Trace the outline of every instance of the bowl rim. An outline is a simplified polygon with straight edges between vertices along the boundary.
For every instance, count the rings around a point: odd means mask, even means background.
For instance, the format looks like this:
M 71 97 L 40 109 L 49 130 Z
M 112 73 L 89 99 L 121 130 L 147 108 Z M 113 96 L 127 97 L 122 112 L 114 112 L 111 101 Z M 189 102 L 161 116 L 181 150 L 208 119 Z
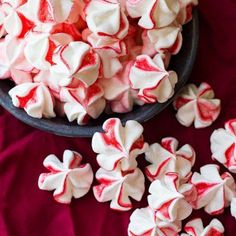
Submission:
M 17 108 L 13 105 L 9 96 L 7 92 L 0 89 L 0 105 L 3 107 L 15 117 L 26 124 L 38 129 L 57 135 L 67 137 L 92 137 L 94 133 L 98 131 L 101 132 L 102 130 L 102 125 L 86 125 L 82 126 L 78 125 L 74 125 L 68 121 L 64 124 L 59 122 L 55 122 L 55 119 L 47 119 L 45 118 L 39 119 L 31 117 L 22 109 Z M 150 105 L 144 105 L 149 107 L 147 111 L 142 113 L 137 117 L 133 118 L 131 115 L 129 119 L 129 115 L 121 120 L 123 124 L 128 120 L 132 119 L 142 123 L 146 122 L 152 118 L 158 113 L 165 109 L 174 99 L 178 93 L 180 89 L 184 86 L 188 79 L 192 71 L 194 64 L 196 58 L 199 40 L 199 21 L 197 9 L 194 9 L 193 13 L 192 26 L 193 36 L 191 39 L 191 44 L 192 46 L 187 58 L 185 66 L 182 75 L 182 80 L 178 82 L 178 85 L 175 89 L 175 94 L 167 102 L 160 104 L 156 107 L 154 104 Z M 113 117 L 117 117 L 118 114 L 113 114 Z

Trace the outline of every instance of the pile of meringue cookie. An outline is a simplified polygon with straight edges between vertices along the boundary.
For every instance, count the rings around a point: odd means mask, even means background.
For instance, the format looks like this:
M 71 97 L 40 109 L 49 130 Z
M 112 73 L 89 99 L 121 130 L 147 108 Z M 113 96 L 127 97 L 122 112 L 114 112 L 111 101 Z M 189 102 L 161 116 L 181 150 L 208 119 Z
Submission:
M 134 105 L 142 105 L 146 103 L 162 103 L 168 100 L 173 94 L 175 85 L 177 81 L 177 74 L 173 71 L 166 71 L 171 57 L 178 53 L 182 45 L 182 25 L 190 21 L 192 17 L 192 7 L 198 4 L 196 0 L 83 0 L 0 0 L 0 79 L 12 79 L 16 86 L 9 92 L 14 106 L 24 109 L 29 115 L 35 118 L 51 118 L 56 116 L 66 116 L 70 122 L 75 121 L 80 125 L 87 123 L 90 118 L 96 119 L 105 111 L 109 113 L 123 113 L 131 111 Z
M 126 211 L 133 208 L 131 199 L 138 201 L 142 200 L 145 190 L 145 175 L 150 182 L 149 193 L 147 197 L 148 207 L 134 210 L 131 215 L 128 230 L 128 236 L 224 236 L 224 228 L 221 222 L 215 218 L 204 228 L 201 218 L 192 219 L 182 228 L 182 221 L 187 219 L 191 214 L 193 210 L 202 209 L 208 214 L 214 217 L 223 213 L 225 208 L 230 206 L 232 216 L 236 218 L 236 182 L 232 175 L 228 172 L 221 173 L 219 164 L 208 164 L 201 167 L 199 172 L 191 172 L 197 157 L 192 145 L 186 144 L 180 147 L 177 139 L 172 137 L 162 138 L 160 142 L 149 145 L 143 137 L 143 127 L 138 122 L 130 120 L 123 127 L 120 120 L 116 118 L 110 118 L 103 125 L 104 132 L 98 132 L 93 135 L 92 142 L 92 149 L 97 154 L 96 158 L 99 166 L 95 176 L 98 184 L 92 187 L 94 195 L 98 202 L 110 202 L 110 208 L 119 211 Z M 93 172 L 90 164 L 81 164 L 82 156 L 77 152 L 65 150 L 62 163 L 55 155 L 49 155 L 44 162 L 44 166 L 51 172 L 41 174 L 38 181 L 39 189 L 53 191 L 55 200 L 61 203 L 70 203 L 72 198 L 79 198 L 85 195 L 90 189 L 93 182 Z M 193 124 L 197 128 L 203 128 L 211 125 L 218 117 L 221 109 L 220 100 L 216 98 L 210 85 L 203 83 L 198 87 L 191 83 L 184 87 L 175 100 L 173 105 L 178 111 L 176 115 L 178 121 L 187 127 Z M 222 164 L 232 173 L 236 173 L 236 118 L 225 122 L 225 128 L 221 128 L 213 132 L 210 139 L 211 144 L 212 158 Z M 146 161 L 150 164 L 145 167 L 144 173 L 139 169 L 137 159 L 145 156 Z

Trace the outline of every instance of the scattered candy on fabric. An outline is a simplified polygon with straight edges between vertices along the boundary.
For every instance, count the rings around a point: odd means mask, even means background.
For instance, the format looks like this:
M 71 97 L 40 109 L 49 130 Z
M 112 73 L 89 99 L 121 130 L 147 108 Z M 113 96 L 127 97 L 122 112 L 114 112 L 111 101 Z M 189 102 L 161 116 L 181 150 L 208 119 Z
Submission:
M 106 170 L 102 168 L 99 169 L 96 174 L 96 178 L 100 185 L 94 186 L 93 190 L 95 198 L 100 202 L 104 202 L 111 201 L 110 206 L 112 209 L 120 211 L 126 211 L 132 209 L 132 204 L 129 198 L 131 198 L 137 201 L 140 201 L 144 193 L 145 189 L 144 183 L 145 179 L 143 174 L 141 170 L 137 168 L 129 171 L 124 171 L 118 166 L 113 170 Z
M 79 153 L 68 150 L 65 150 L 63 156 L 63 163 L 53 154 L 48 156 L 44 161 L 44 166 L 51 172 L 47 173 L 44 173 L 39 176 L 38 185 L 41 190 L 45 190 L 50 191 L 55 190 L 53 194 L 56 201 L 67 204 L 71 202 L 72 197 L 76 198 L 76 199 L 80 198 L 86 194 L 89 190 L 93 181 L 93 172 L 90 164 L 81 164 L 82 157 Z
M 221 101 L 215 98 L 214 92 L 210 85 L 204 82 L 197 88 L 194 84 L 190 84 L 184 87 L 176 98 L 173 104 L 175 109 L 177 110 L 176 119 L 183 125 L 187 127 L 194 123 L 194 128 L 203 128 L 211 125 L 218 117 L 220 113 L 221 107 Z
M 211 143 L 212 158 L 223 164 L 226 168 L 228 168 L 230 172 L 236 173 L 236 146 L 235 148 L 236 142 L 235 143 L 236 137 L 236 119 L 231 119 L 225 123 L 225 127 L 224 129 L 222 128 L 215 130 L 212 134 L 210 139 Z
M 187 218 L 192 212 L 192 206 L 189 204 L 196 199 L 196 190 L 192 184 L 179 184 L 179 175 L 173 172 L 168 172 L 170 173 L 166 173 L 163 181 L 159 180 L 156 180 L 151 183 L 149 190 L 150 194 L 148 197 L 148 203 L 150 207 L 156 211 L 156 216 L 160 219 L 167 222 L 171 222 L 183 220 Z
M 195 157 L 196 155 L 194 149 L 188 144 L 184 145 L 177 151 L 178 145 L 178 141 L 174 138 L 169 137 L 167 138 L 163 138 L 160 143 L 155 143 L 149 146 L 149 147 L 145 153 L 146 160 L 152 164 L 145 168 L 145 172 L 149 180 L 152 181 L 163 178 L 165 174 L 169 172 L 173 172 L 178 173 L 181 181 L 183 182 L 187 182 L 191 175 L 191 169 L 195 162 Z
M 132 214 L 130 218 L 130 222 L 128 228 L 128 235 L 131 236 L 162 236 L 166 235 L 171 236 L 178 236 L 178 232 L 181 231 L 181 222 L 179 221 L 173 222 L 169 222 L 161 221 L 156 215 L 156 211 L 150 208 L 151 207 L 145 207 L 147 208 L 136 209 Z
M 204 228 L 202 220 L 199 218 L 197 218 L 190 221 L 185 225 L 184 230 L 187 233 L 182 233 L 181 236 L 223 236 L 224 234 L 224 228 L 222 224 L 219 220 L 215 219 L 212 220 L 209 225 L 208 225 Z
M 126 122 L 125 126 L 122 126 L 121 121 L 116 118 L 111 118 L 106 121 L 103 125 L 104 134 L 98 132 L 93 135 L 92 142 L 92 148 L 94 152 L 98 154 L 97 159 L 98 164 L 103 168 L 107 170 L 114 170 L 119 165 L 122 171 L 127 171 L 135 169 L 137 166 L 137 162 L 136 160 L 137 156 L 145 152 L 147 145 L 144 141 L 143 134 L 143 127 L 138 122 L 131 120 Z
M 197 198 L 193 205 L 195 209 L 199 209 L 204 207 L 204 209 L 208 214 L 213 215 L 218 215 L 224 212 L 224 208 L 229 206 L 231 201 L 236 195 L 236 185 L 234 179 L 230 173 L 226 172 L 220 175 L 219 170 L 219 166 L 214 164 L 209 164 L 200 168 L 200 173 L 195 172 L 191 178 L 190 181 L 195 187 L 197 191 Z

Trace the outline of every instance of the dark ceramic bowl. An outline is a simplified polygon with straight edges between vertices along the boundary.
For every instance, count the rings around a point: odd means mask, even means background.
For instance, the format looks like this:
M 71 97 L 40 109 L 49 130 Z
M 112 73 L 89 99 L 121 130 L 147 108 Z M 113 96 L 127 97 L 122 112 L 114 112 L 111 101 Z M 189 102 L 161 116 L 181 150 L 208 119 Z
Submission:
M 10 81 L 4 80 L 0 80 L 0 104 L 14 116 L 23 122 L 29 125 L 42 130 L 62 136 L 73 137 L 90 137 L 97 131 L 101 131 L 103 122 L 110 117 L 104 114 L 99 119 L 95 120 L 91 120 L 90 123 L 85 126 L 80 126 L 75 122 L 71 123 L 65 118 L 41 119 L 36 119 L 28 116 L 26 112 L 22 109 L 17 108 L 12 105 L 12 102 L 8 92 L 13 85 Z M 193 15 L 193 19 L 190 23 L 186 24 L 183 28 L 183 45 L 181 50 L 179 54 L 171 58 L 170 68 L 176 71 L 178 75 L 179 79 L 175 89 L 175 94 L 184 86 L 188 79 L 192 70 L 195 60 L 198 44 L 199 34 L 198 21 L 198 17 L 196 9 Z M 155 104 L 145 105 L 141 107 L 135 107 L 132 112 L 124 114 L 113 114 L 112 117 L 119 117 L 124 124 L 128 120 L 135 120 L 142 123 L 147 121 L 159 113 L 170 104 L 173 100 L 174 96 L 169 100 L 162 104 Z

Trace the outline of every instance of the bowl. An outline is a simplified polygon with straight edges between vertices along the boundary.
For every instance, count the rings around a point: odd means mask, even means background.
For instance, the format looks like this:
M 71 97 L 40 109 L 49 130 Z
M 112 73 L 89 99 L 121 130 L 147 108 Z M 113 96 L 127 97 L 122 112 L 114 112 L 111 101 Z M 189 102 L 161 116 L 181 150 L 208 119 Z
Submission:
M 69 137 L 91 137 L 96 131 L 102 131 L 102 125 L 105 120 L 110 117 L 117 117 L 121 119 L 122 123 L 124 123 L 128 120 L 135 120 L 141 123 L 145 122 L 154 117 L 169 105 L 173 100 L 175 96 L 183 86 L 184 86 L 188 79 L 192 70 L 195 61 L 198 45 L 199 36 L 198 17 L 197 9 L 193 11 L 193 20 L 187 24 L 183 26 L 183 45 L 181 51 L 177 55 L 172 57 L 171 62 L 169 67 L 177 72 L 179 80 L 175 88 L 175 95 L 165 103 L 148 104 L 143 106 L 136 106 L 131 112 L 123 114 L 101 115 L 97 120 L 91 120 L 86 126 L 80 126 L 75 122 L 70 123 L 66 118 L 61 118 L 57 117 L 52 119 L 36 119 L 31 117 L 22 109 L 14 107 L 8 92 L 14 85 L 10 80 L 0 80 L 0 104 L 15 117 L 25 123 L 31 126 L 57 135 Z

